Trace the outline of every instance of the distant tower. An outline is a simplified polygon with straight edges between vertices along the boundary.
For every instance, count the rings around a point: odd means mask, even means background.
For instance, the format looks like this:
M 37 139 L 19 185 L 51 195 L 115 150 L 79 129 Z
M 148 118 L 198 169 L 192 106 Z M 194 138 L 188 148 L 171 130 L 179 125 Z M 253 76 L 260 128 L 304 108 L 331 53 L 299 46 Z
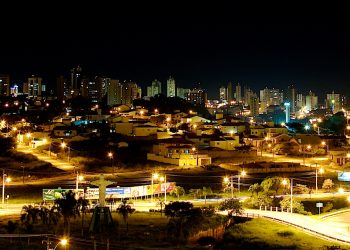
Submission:
M 61 101 L 64 100 L 66 87 L 66 79 L 62 75 L 56 78 L 56 93 L 57 99 Z
M 37 97 L 42 95 L 42 79 L 41 77 L 37 77 L 33 75 L 32 76 L 28 78 L 28 88 L 29 86 L 28 92 L 28 96 L 31 97 Z
M 284 104 L 285 108 L 285 112 L 286 116 L 285 123 L 289 123 L 290 121 L 290 108 L 291 104 L 289 102 L 285 102 Z
M 170 77 L 169 78 L 167 81 L 167 97 L 175 97 L 176 95 L 176 87 L 174 78 Z
M 121 104 L 122 87 L 121 83 L 117 80 L 111 79 L 108 84 L 107 87 L 107 104 L 108 106 L 112 106 L 117 104 Z
M 219 97 L 220 101 L 228 100 L 227 99 L 227 90 L 223 85 L 221 88 L 220 86 L 219 93 Z
M 77 68 L 72 68 L 71 71 L 71 88 L 75 90 L 79 89 L 80 88 L 80 84 L 82 68 L 79 66 L 75 67 Z
M 10 76 L 8 75 L 0 75 L 0 96 L 9 96 L 10 94 Z
M 147 95 L 148 97 L 152 97 L 158 94 L 161 94 L 161 82 L 156 79 L 153 82 L 152 80 L 152 85 L 147 87 Z
M 286 92 L 286 96 L 285 101 L 290 103 L 291 114 L 296 112 L 297 100 L 297 92 L 294 84 L 290 84 L 292 85 L 289 85 L 287 90 Z
M 227 88 L 227 101 L 230 103 L 233 99 L 233 87 L 232 82 L 229 82 Z
M 237 83 L 235 92 L 235 96 L 237 103 L 241 102 L 241 87 L 239 83 Z

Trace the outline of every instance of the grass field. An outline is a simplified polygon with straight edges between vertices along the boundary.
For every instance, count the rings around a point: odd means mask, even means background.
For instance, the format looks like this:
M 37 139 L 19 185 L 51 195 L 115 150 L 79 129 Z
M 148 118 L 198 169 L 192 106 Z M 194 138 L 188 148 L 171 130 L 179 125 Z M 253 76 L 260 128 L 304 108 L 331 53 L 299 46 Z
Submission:
M 233 226 L 228 230 L 224 238 L 223 249 L 303 249 L 307 250 L 314 249 L 319 249 L 325 246 L 339 246 L 344 249 L 348 249 L 349 245 L 340 244 L 317 238 L 314 236 L 306 233 L 302 231 L 286 225 L 284 225 L 264 219 L 259 218 L 257 219 L 251 220 L 244 223 L 240 223 Z

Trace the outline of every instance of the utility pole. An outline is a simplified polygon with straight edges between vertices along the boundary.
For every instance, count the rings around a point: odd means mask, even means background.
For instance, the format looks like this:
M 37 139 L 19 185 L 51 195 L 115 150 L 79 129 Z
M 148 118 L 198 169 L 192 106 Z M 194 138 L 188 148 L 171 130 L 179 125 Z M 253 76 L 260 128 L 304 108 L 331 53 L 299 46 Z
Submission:
M 293 199 L 293 178 L 291 178 L 291 196 L 290 194 L 291 198 L 291 201 L 290 199 L 291 203 L 291 207 L 290 205 L 291 208 L 291 211 L 289 212 L 293 213 L 293 203 L 292 205 Z

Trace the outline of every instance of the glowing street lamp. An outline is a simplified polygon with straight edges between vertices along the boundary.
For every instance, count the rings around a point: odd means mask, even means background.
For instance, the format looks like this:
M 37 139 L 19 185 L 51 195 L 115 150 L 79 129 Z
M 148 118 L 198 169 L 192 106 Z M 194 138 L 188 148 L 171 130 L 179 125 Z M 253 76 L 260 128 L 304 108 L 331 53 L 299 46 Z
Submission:
M 293 213 L 293 178 L 291 178 L 290 185 L 290 213 Z M 282 182 L 282 183 L 285 187 L 288 183 L 288 182 L 285 178 Z
M 56 249 L 58 245 L 66 246 L 68 242 L 67 239 L 61 239 L 56 245 L 53 249 L 54 250 Z
M 114 176 L 114 171 L 115 173 L 114 168 L 113 161 L 114 159 L 113 154 L 114 153 L 110 152 L 108 154 L 109 159 L 110 157 L 111 162 L 111 166 L 113 174 Z
M 83 175 L 79 175 L 79 174 L 77 171 L 76 178 L 76 192 L 78 192 L 79 186 L 79 182 L 82 182 L 84 180 L 84 176 Z
M 153 173 L 151 178 L 152 184 L 151 182 L 152 190 L 152 203 L 154 200 L 154 181 L 159 179 L 159 174 L 157 173 Z
M 8 176 L 5 174 L 5 170 L 3 170 L 3 179 L 2 194 L 2 208 L 4 208 L 4 204 L 5 192 L 5 183 L 7 183 L 11 182 L 12 179 Z

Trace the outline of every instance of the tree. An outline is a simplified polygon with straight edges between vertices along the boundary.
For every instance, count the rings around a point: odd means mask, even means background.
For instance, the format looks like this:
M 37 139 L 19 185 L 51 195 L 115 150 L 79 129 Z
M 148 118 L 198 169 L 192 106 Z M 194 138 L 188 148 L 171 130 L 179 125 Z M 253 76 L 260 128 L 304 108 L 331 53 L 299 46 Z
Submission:
M 303 204 L 295 199 L 293 199 L 293 211 L 295 212 L 304 214 L 305 212 Z M 280 201 L 281 208 L 285 209 L 288 208 L 290 209 L 291 207 L 291 201 L 290 197 L 284 197 L 282 201 Z
M 185 189 L 183 187 L 179 186 L 175 186 L 173 190 L 171 191 L 170 195 L 176 196 L 178 199 L 179 201 L 179 197 L 182 195 L 185 195 Z
M 263 191 L 263 190 L 262 186 L 258 183 L 254 183 L 256 184 L 251 185 L 248 190 L 248 191 L 252 193 L 251 196 L 251 198 L 254 194 L 258 195 L 259 192 Z
M 132 203 L 127 201 L 126 199 L 123 199 L 121 204 L 118 206 L 117 211 L 122 217 L 126 226 L 126 232 L 128 235 L 128 219 L 129 215 L 130 215 L 135 212 L 135 209 L 131 207 L 131 205 Z
M 262 181 L 261 185 L 265 192 L 270 193 L 271 193 L 274 195 L 276 195 L 281 188 L 285 188 L 285 187 L 282 183 L 284 179 L 281 177 L 270 177 L 272 178 L 267 178 Z M 288 186 L 288 180 L 286 180 L 287 182 L 286 186 Z
M 65 193 L 63 198 L 60 198 L 56 200 L 55 201 L 56 206 L 57 204 L 58 210 L 62 215 L 64 219 L 64 226 L 63 224 L 64 230 L 64 234 L 68 236 L 70 235 L 70 221 L 71 217 L 75 217 L 79 212 L 77 204 L 77 200 L 75 198 L 75 193 L 70 190 L 66 193 Z
M 189 202 L 181 202 L 178 201 L 170 203 L 165 206 L 165 212 L 166 216 L 171 217 L 167 226 L 169 235 L 173 236 L 178 242 L 184 242 L 187 237 L 190 233 L 193 230 L 199 225 L 203 218 L 203 214 L 201 208 L 193 208 L 193 204 Z
M 260 208 L 260 206 L 264 207 L 265 206 L 271 206 L 273 200 L 267 193 L 263 192 L 259 192 L 258 194 L 255 194 L 246 200 L 244 202 L 245 205 L 250 208 Z
M 331 179 L 328 179 L 324 180 L 322 187 L 323 189 L 327 189 L 327 190 L 329 193 L 332 188 L 333 190 L 334 185 L 333 181 Z
M 194 199 L 196 199 L 196 198 L 201 196 L 202 194 L 202 189 L 190 189 L 189 192 L 189 194 L 193 196 Z
M 232 199 L 227 199 L 220 203 L 219 208 L 220 211 L 224 211 L 227 210 L 229 218 L 230 217 L 232 217 L 234 213 L 239 215 L 243 214 L 244 210 L 243 211 L 242 205 L 238 198 L 230 198 Z
M 163 206 L 164 208 L 165 204 L 164 200 L 160 199 L 158 199 L 156 204 L 157 208 L 159 205 L 161 207 L 160 212 L 161 212 L 161 216 L 162 216 L 163 210 Z

